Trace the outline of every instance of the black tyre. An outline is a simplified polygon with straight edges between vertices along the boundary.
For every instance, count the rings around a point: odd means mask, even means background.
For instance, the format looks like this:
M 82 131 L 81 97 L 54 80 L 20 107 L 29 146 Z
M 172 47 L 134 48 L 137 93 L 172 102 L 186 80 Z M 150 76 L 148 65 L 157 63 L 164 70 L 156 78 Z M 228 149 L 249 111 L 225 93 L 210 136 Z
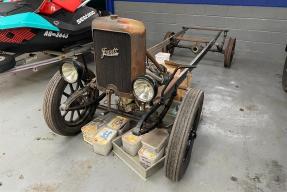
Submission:
M 228 43 L 224 52 L 224 67 L 226 68 L 230 68 L 232 63 L 235 52 L 236 42 L 236 38 L 229 38 L 229 39 Z
M 285 92 L 286 91 L 287 93 L 287 56 L 285 62 L 285 63 L 283 71 L 282 82 L 282 86 Z
M 0 73 L 2 73 L 11 69 L 15 67 L 16 63 L 14 56 L 5 54 L 0 54 Z
M 71 84 L 68 83 L 64 80 L 59 72 L 57 72 L 50 81 L 46 90 L 44 98 L 43 109 L 44 117 L 47 124 L 50 129 L 54 132 L 60 135 L 67 136 L 71 136 L 75 135 L 81 131 L 81 127 L 91 121 L 95 113 L 97 107 L 96 105 L 92 105 L 84 109 L 78 110 L 67 111 L 65 112 L 60 110 L 60 105 L 73 93 L 77 90 L 84 87 L 85 82 L 81 81 Z M 99 92 L 96 89 L 96 95 L 98 96 Z M 75 102 L 81 102 L 80 100 Z
M 182 102 L 173 126 L 170 137 L 168 145 L 166 158 L 165 163 L 165 171 L 166 175 L 170 180 L 175 181 L 179 181 L 184 175 L 189 164 L 191 156 L 194 141 L 196 137 L 197 128 L 199 123 L 203 105 L 204 95 L 203 91 L 194 88 L 189 90 Z

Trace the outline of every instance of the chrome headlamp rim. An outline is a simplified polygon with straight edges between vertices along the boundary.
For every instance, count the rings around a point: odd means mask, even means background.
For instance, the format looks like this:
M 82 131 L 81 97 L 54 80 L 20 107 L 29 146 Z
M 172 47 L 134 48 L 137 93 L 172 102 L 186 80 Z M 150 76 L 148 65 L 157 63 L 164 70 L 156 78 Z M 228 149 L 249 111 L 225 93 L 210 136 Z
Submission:
M 152 101 L 155 97 L 157 94 L 157 84 L 155 80 L 150 77 L 146 75 L 145 76 L 141 76 L 135 79 L 133 82 L 132 86 L 133 90 L 133 94 L 137 100 L 144 103 L 148 103 Z M 147 99 L 144 99 L 140 97 L 137 93 L 135 89 L 135 84 L 138 82 L 136 81 L 140 81 L 145 82 L 151 87 L 153 95 Z
M 69 59 L 65 61 L 64 61 L 60 67 L 60 73 L 64 80 L 69 83 L 72 84 L 76 82 L 80 79 L 82 78 L 82 77 L 85 73 L 85 66 L 80 62 L 75 60 Z M 73 78 L 69 78 L 69 72 L 73 72 L 75 73 Z M 70 71 L 65 71 L 64 67 L 66 67 L 66 70 L 72 70 Z

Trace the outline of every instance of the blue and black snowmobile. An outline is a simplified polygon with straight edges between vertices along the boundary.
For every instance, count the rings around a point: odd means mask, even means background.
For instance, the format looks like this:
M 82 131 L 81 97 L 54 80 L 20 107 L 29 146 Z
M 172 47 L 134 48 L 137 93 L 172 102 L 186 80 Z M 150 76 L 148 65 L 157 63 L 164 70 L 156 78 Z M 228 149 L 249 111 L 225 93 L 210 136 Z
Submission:
M 66 47 L 67 47 L 77 44 L 84 44 L 92 41 L 91 25 L 92 21 L 97 17 L 106 15 L 106 12 L 102 11 L 86 6 L 86 5 L 90 0 L 84 1 L 80 0 L 4 0 L 0 1 L 0 73 L 15 67 L 16 63 L 15 58 L 16 57 L 25 53 L 37 52 L 49 50 L 50 51 L 59 51 Z

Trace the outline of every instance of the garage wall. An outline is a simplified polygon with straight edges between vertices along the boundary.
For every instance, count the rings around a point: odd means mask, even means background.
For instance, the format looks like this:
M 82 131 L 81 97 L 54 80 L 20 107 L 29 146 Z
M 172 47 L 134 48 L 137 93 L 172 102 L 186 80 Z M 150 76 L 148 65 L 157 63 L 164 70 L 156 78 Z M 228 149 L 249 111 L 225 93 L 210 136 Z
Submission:
M 236 37 L 238 41 L 237 48 L 237 55 L 242 56 L 250 56 L 255 58 L 282 62 L 284 58 L 285 54 L 284 50 L 287 42 L 287 8 L 269 7 L 241 6 L 208 5 L 192 4 L 186 4 L 139 2 L 115 1 L 115 11 L 117 15 L 142 20 L 146 25 L 149 45 L 161 40 L 165 32 L 170 31 L 179 31 L 182 25 L 191 26 L 216 27 L 227 28 L 231 29 L 230 35 Z

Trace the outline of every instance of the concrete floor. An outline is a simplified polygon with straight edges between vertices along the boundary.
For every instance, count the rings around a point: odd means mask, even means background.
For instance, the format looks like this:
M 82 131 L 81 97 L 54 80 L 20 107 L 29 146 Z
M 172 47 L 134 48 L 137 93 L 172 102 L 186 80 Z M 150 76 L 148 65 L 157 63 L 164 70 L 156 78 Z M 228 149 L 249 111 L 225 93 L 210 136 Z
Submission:
M 35 73 L 27 72 L 0 80 L 0 99 L 1 103 L 0 114 L 0 191 L 7 192 L 92 192 L 96 191 L 103 192 L 119 191 L 132 192 L 172 191 L 189 192 L 222 192 L 226 191 L 247 192 L 287 192 L 287 175 L 287 123 L 287 94 L 281 90 L 281 64 L 245 58 L 235 58 L 234 66 L 230 70 L 222 68 L 222 59 L 215 61 L 204 61 L 194 72 L 193 86 L 202 88 L 205 92 L 205 99 L 203 115 L 194 149 L 191 163 L 183 180 L 178 183 L 173 183 L 164 177 L 164 170 L 159 171 L 146 182 L 141 179 L 115 156 L 102 157 L 93 153 L 82 140 L 81 135 L 70 138 L 61 137 L 51 133 L 44 122 L 41 109 L 44 90 L 56 68 L 47 68 Z M 188 58 L 181 58 L 181 60 L 188 60 Z

